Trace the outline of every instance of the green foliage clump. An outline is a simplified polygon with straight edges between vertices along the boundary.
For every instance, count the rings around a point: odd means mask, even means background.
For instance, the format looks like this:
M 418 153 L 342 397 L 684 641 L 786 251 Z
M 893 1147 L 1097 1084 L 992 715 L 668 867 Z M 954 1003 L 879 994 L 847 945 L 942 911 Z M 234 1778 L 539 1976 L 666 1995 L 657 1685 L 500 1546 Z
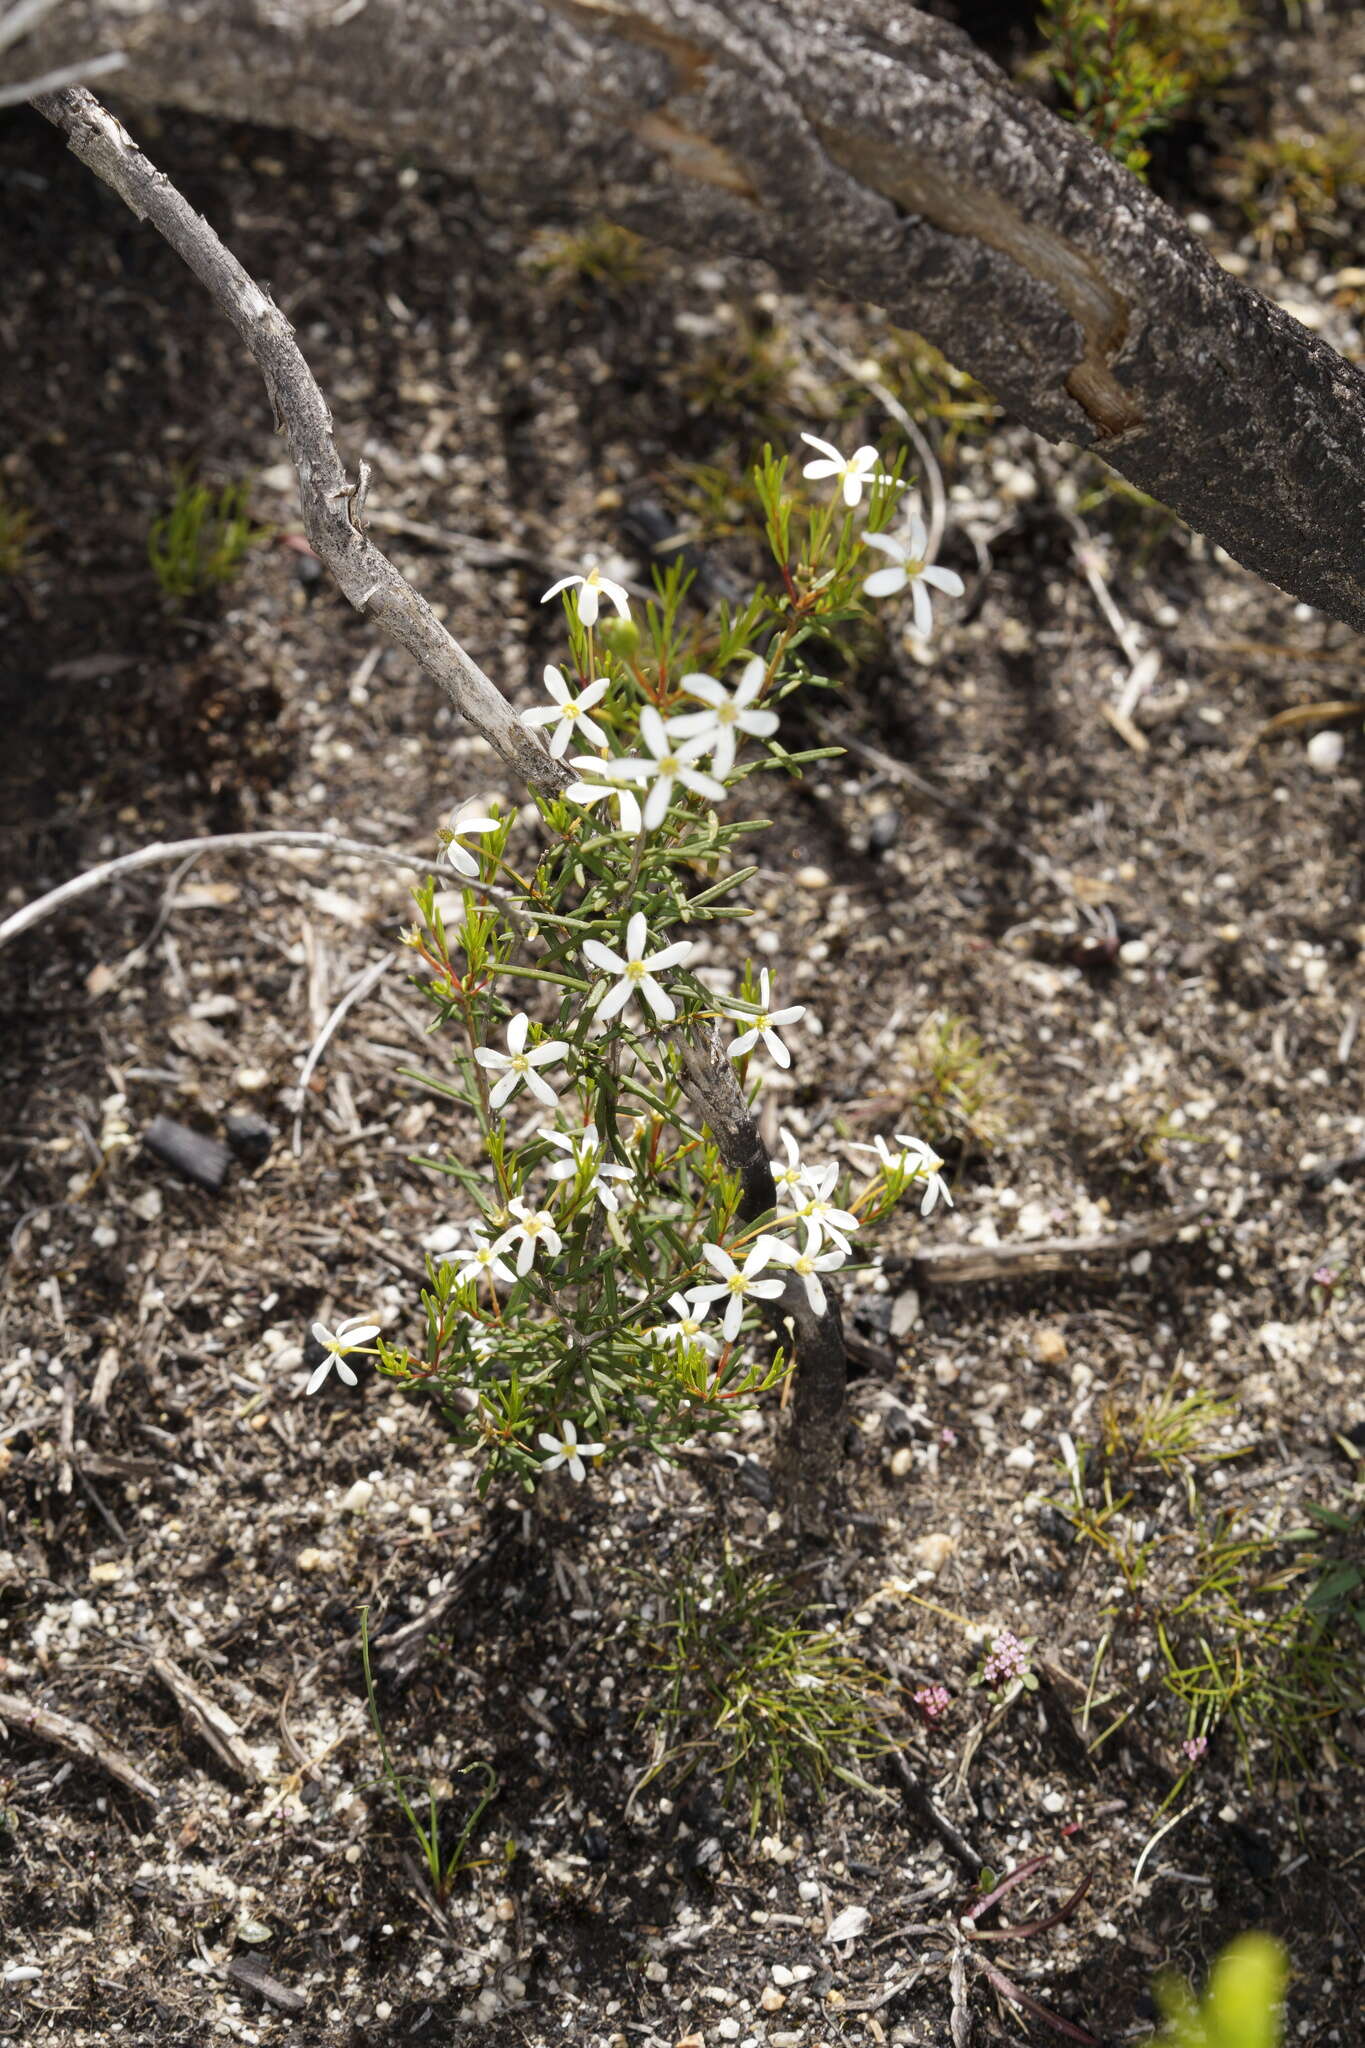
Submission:
M 1283 2038 L 1283 2008 L 1288 1976 L 1288 1960 L 1281 1944 L 1268 1935 L 1252 1933 L 1239 1936 L 1218 1957 L 1202 1997 L 1198 1998 L 1185 1982 L 1170 1975 L 1158 1979 L 1156 1993 L 1164 2024 L 1150 2048 L 1278 2048 Z
M 1200 89 L 1220 80 L 1232 66 L 1243 26 L 1243 9 L 1238 0 L 1044 0 L 1039 25 L 1045 43 L 1044 62 L 1064 97 L 1063 112 L 1135 173 L 1142 174 L 1151 158 L 1145 138 L 1172 124 Z
M 1266 253 L 1300 247 L 1311 235 L 1339 237 L 1346 231 L 1340 215 L 1343 204 L 1365 202 L 1365 137 L 1351 127 L 1339 127 L 1319 135 L 1295 129 L 1241 139 L 1227 151 L 1221 163 L 1225 191 L 1239 205 Z
M 31 512 L 12 498 L 4 484 L 0 482 L 0 579 L 13 579 L 21 573 L 29 561 L 33 542 L 33 518 Z
M 928 1017 L 901 1053 L 910 1070 L 909 1106 L 917 1132 L 937 1149 L 970 1141 L 985 1150 L 1001 1142 L 1009 1129 L 1011 1097 L 1001 1057 L 988 1051 L 980 1034 L 963 1017 L 945 1012 Z
M 867 1791 L 856 1765 L 886 1750 L 887 1740 L 876 1721 L 877 1675 L 844 1649 L 836 1633 L 807 1620 L 794 1586 L 755 1565 L 737 1563 L 728 1556 L 714 1574 L 691 1561 L 653 1599 L 653 1620 L 646 1624 L 647 1660 L 657 1690 L 640 1717 L 657 1723 L 656 1754 L 642 1784 L 661 1776 L 676 1784 L 699 1764 L 718 1774 L 727 1797 L 736 1783 L 747 1789 L 751 1833 L 767 1815 L 779 1820 L 785 1812 L 788 1780 L 795 1779 L 817 1793 L 833 1778 Z
M 557 297 L 578 298 L 595 291 L 620 292 L 645 284 L 657 276 L 660 266 L 658 257 L 636 234 L 606 219 L 598 219 L 573 232 L 546 230 L 535 238 L 525 258 L 525 268 Z
M 438 1800 L 438 1787 L 429 1782 L 426 1789 L 427 1816 L 424 1820 L 409 1798 L 406 1775 L 398 1771 L 382 1725 L 371 1667 L 367 1608 L 361 1608 L 361 1645 L 363 1670 L 368 1708 L 380 1755 L 382 1776 L 393 1792 L 420 1852 L 431 1892 L 439 1906 L 445 1903 L 459 1874 L 474 1866 L 466 1853 L 477 1827 L 501 1787 L 492 1767 L 482 1760 L 459 1766 L 459 1776 L 474 1775 L 482 1783 L 451 1843 L 447 1841 L 449 1822 Z
M 1080 1538 L 1101 1553 L 1117 1575 L 1122 1595 L 1104 1608 L 1104 1628 L 1091 1683 L 1092 1704 L 1098 1710 L 1100 1671 L 1117 1642 L 1150 1631 L 1162 1686 L 1180 1706 L 1185 1726 L 1184 1755 L 1197 1765 L 1215 1728 L 1227 1726 L 1249 1770 L 1254 1747 L 1265 1745 L 1276 1770 L 1303 1763 L 1316 1736 L 1328 1736 L 1336 1719 L 1365 1705 L 1365 1633 L 1360 1624 L 1359 1518 L 1313 1508 L 1314 1527 L 1281 1533 L 1256 1526 L 1245 1508 L 1209 1508 L 1197 1483 L 1198 1468 L 1239 1454 L 1215 1437 L 1232 1409 L 1199 1390 L 1178 1398 L 1171 1391 L 1124 1419 L 1106 1414 L 1102 1447 L 1091 1453 L 1064 1440 L 1063 1453 L 1072 1493 L 1067 1512 Z M 1142 1468 L 1162 1474 L 1162 1498 L 1154 1501 Z M 1095 1748 L 1127 1718 L 1128 1709 L 1094 1743 Z
M 792 1058 L 774 1032 L 805 1009 L 780 1006 L 769 968 L 731 994 L 711 990 L 687 964 L 698 933 L 744 913 L 742 844 L 762 820 L 720 814 L 725 793 L 763 770 L 795 774 L 830 750 L 788 751 L 777 734 L 791 693 L 829 683 L 810 663 L 826 634 L 868 615 L 865 599 L 924 576 L 960 596 L 962 583 L 884 532 L 900 504 L 899 462 L 873 481 L 839 458 L 840 491 L 817 501 L 787 489 L 788 463 L 766 451 L 754 481 L 777 576 L 740 607 L 700 616 L 686 609 L 687 574 L 671 565 L 642 615 L 598 623 L 599 593 L 626 612 L 629 594 L 592 568 L 566 600 L 567 670 L 546 669 L 553 701 L 524 714 L 552 736 L 578 776 L 558 796 L 537 793 L 534 813 L 456 819 L 444 833 L 443 873 L 413 891 L 419 919 L 403 936 L 450 1065 L 416 1077 L 463 1111 L 460 1151 L 429 1166 L 448 1175 L 466 1248 L 430 1265 L 420 1345 L 376 1344 L 379 1373 L 436 1403 L 456 1440 L 480 1458 L 480 1488 L 508 1476 L 529 1491 L 561 1467 L 577 1482 L 592 1461 L 667 1449 L 706 1430 L 732 1427 L 737 1409 L 779 1385 L 792 1369 L 790 1343 L 763 1331 L 764 1306 L 799 1284 L 796 1316 L 825 1314 L 824 1284 L 854 1252 L 853 1240 L 914 1189 L 931 1205 L 941 1194 L 940 1159 L 907 1132 L 863 1150 L 872 1162 L 844 1174 L 838 1160 L 776 1162 L 773 1208 L 758 1215 L 717 1142 L 690 1048 L 717 1022 L 739 1030 L 724 1050 L 724 1083 L 742 1116 L 768 1068 Z M 369 1342 L 338 1334 L 337 1356 Z M 734 695 L 716 679 L 740 669 Z
M 268 529 L 254 525 L 246 509 L 250 486 L 246 481 L 224 486 L 216 492 L 186 476 L 181 476 L 168 509 L 152 521 L 148 536 L 148 559 L 164 595 L 177 602 L 205 594 L 234 581 L 248 552 L 266 537 Z

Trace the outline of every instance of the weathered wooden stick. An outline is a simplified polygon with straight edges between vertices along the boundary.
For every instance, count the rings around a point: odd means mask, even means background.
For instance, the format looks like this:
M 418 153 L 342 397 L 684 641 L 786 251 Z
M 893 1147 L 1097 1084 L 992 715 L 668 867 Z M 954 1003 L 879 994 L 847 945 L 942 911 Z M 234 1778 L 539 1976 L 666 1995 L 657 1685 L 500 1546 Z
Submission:
M 152 1804 L 160 1803 L 161 1793 L 130 1759 L 87 1724 L 53 1710 L 38 1706 L 8 1693 L 0 1693 L 0 1721 L 87 1763 L 93 1764 L 110 1778 Z

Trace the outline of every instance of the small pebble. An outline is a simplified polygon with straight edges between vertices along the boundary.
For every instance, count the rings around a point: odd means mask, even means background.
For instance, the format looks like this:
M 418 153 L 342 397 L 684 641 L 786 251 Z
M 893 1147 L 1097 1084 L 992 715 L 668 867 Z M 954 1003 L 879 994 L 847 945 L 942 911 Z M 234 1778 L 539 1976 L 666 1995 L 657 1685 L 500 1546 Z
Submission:
M 373 1498 L 375 1489 L 371 1481 L 362 1478 L 355 1481 L 339 1503 L 340 1510 L 345 1513 L 360 1513 L 368 1506 Z
M 1344 738 L 1341 732 L 1336 730 L 1323 730 L 1313 735 L 1307 743 L 1306 752 L 1310 767 L 1317 773 L 1326 776 L 1333 775 L 1340 767 L 1344 753 Z

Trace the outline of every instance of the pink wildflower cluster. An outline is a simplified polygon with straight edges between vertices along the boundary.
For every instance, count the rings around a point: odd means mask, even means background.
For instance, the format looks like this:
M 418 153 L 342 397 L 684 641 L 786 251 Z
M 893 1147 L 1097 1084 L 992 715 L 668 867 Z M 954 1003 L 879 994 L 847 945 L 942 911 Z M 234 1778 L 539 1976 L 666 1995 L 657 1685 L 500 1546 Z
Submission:
M 919 1688 L 913 1695 L 913 1701 L 928 1722 L 932 1724 L 946 1714 L 951 1704 L 950 1694 L 943 1685 L 928 1685 Z
M 1007 1629 L 994 1639 L 991 1653 L 986 1660 L 982 1675 L 985 1683 L 993 1687 L 1001 1686 L 1014 1679 L 1024 1677 L 1029 1669 L 1027 1652 L 1022 1642 Z
M 1207 1736 L 1201 1735 L 1185 1740 L 1181 1745 L 1183 1754 L 1192 1765 L 1200 1762 L 1206 1753 L 1208 1746 Z

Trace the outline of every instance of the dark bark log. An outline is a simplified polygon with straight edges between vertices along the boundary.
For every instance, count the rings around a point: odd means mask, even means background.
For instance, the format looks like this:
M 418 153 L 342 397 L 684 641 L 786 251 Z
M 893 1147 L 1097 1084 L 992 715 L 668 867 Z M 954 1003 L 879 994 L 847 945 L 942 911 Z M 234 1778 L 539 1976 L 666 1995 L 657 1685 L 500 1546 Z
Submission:
M 401 150 L 498 188 L 535 209 L 572 199 L 687 250 L 730 250 L 770 259 L 783 273 L 873 301 L 928 337 L 1040 433 L 1089 446 L 1252 569 L 1341 619 L 1365 628 L 1365 378 L 1278 308 L 1221 271 L 1173 212 L 1078 131 L 1022 95 L 956 29 L 891 0 L 269 0 L 60 0 L 35 32 L 0 55 L 0 85 L 119 49 L 127 58 L 117 89 L 131 97 L 347 138 L 366 150 Z

